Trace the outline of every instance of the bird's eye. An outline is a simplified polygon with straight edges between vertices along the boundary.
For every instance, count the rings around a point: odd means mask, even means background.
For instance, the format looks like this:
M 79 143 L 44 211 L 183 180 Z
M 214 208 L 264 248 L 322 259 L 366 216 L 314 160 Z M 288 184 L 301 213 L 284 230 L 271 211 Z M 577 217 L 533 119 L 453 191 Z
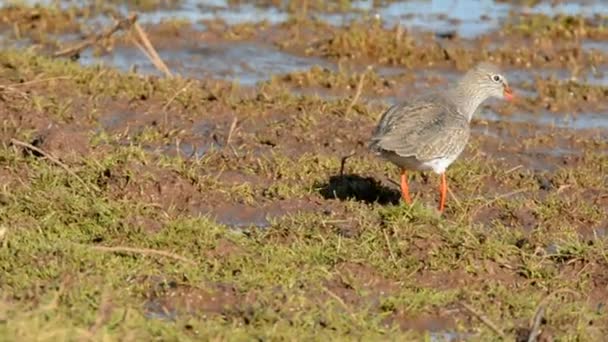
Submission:
M 496 82 L 500 82 L 502 79 L 503 78 L 499 75 L 493 75 L 492 78 L 493 81 Z

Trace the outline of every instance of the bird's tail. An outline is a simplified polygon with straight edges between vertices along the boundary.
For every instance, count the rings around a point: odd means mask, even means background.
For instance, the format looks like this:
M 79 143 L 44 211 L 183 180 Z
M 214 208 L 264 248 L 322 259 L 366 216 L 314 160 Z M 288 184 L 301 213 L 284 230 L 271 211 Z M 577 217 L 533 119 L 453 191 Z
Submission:
M 368 147 L 371 151 L 376 153 L 380 153 L 382 149 L 380 145 L 380 140 L 374 136 L 374 137 L 371 138 L 368 144 Z

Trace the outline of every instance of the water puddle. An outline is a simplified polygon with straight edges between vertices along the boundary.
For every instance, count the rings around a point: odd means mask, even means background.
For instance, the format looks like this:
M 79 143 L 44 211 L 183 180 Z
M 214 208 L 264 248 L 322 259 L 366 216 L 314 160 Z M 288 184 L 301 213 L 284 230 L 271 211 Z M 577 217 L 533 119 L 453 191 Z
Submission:
M 569 70 L 559 69 L 537 69 L 533 71 L 527 70 L 508 70 L 507 75 L 511 84 L 515 86 L 522 84 L 525 85 L 530 85 L 537 79 L 551 79 L 559 81 L 574 81 L 580 83 L 586 83 L 595 86 L 608 86 L 608 71 L 605 67 L 598 69 L 593 69 L 577 75 L 572 74 Z M 534 92 L 529 95 L 536 95 Z
M 261 205 L 250 205 L 238 203 L 231 203 L 222 205 L 218 207 L 212 207 L 202 208 L 200 213 L 209 217 L 218 223 L 225 225 L 238 231 L 249 228 L 265 228 L 270 227 L 274 219 L 280 219 L 292 215 L 319 210 L 315 204 L 305 200 L 299 199 L 292 199 L 290 200 L 281 200 Z M 231 183 L 247 184 L 251 181 L 242 176 L 234 175 L 231 178 Z M 221 178 L 222 181 L 228 182 L 228 180 Z
M 222 148 L 222 146 L 214 143 L 203 143 L 199 144 L 189 143 L 180 142 L 179 144 L 167 144 L 162 146 L 152 145 L 153 146 L 144 145 L 143 148 L 145 151 L 156 154 L 161 154 L 174 157 L 178 157 L 189 159 L 199 159 L 206 155 L 209 151 Z
M 266 228 L 270 226 L 269 215 L 276 215 L 280 213 L 273 213 L 269 210 L 243 205 L 228 205 L 218 208 L 209 214 L 215 221 L 226 226 L 237 229 L 243 229 L 252 227 L 259 228 Z
M 604 53 L 608 53 L 608 43 L 607 45 L 605 41 L 586 40 L 581 43 L 582 48 L 588 50 L 596 50 L 600 51 Z
M 248 22 L 252 23 L 266 21 L 272 24 L 286 21 L 289 18 L 287 13 L 271 6 L 261 7 L 248 3 L 231 4 L 229 0 L 181 0 L 174 6 L 168 6 L 159 10 L 139 11 L 133 6 L 121 4 L 116 7 L 122 15 L 126 15 L 132 11 L 138 11 L 139 22 L 147 24 L 157 24 L 164 21 L 173 20 L 185 20 L 199 26 L 196 28 L 204 28 L 203 21 L 220 19 L 231 25 Z M 9 1 L 9 4 L 14 3 L 19 4 L 51 6 L 57 6 L 61 9 L 66 9 L 72 6 L 84 6 L 91 5 L 90 1 L 80 0 L 26 0 L 22 1 Z M 95 18 L 106 23 L 109 22 L 109 18 Z
M 352 10 L 343 13 L 319 15 L 324 19 L 338 25 L 361 15 L 377 13 L 388 25 L 399 23 L 408 28 L 418 28 L 437 32 L 454 31 L 465 37 L 473 37 L 498 27 L 511 11 L 554 15 L 560 13 L 594 16 L 608 11 L 606 4 L 598 1 L 571 2 L 552 5 L 545 1 L 530 7 L 489 0 L 470 1 L 452 0 L 424 0 L 400 1 L 377 7 L 373 0 L 351 2 Z M 253 86 L 260 82 L 267 81 L 271 76 L 309 70 L 313 65 L 336 70 L 336 64 L 320 58 L 299 56 L 283 52 L 272 46 L 257 43 L 237 42 L 210 43 L 206 42 L 187 42 L 186 47 L 174 49 L 159 47 L 159 54 L 173 72 L 188 77 L 203 79 L 212 78 L 237 82 L 245 86 Z M 155 11 L 141 12 L 140 17 L 144 23 L 155 23 L 167 20 L 184 19 L 204 26 L 203 21 L 210 19 L 221 19 L 231 24 L 266 20 L 272 23 L 284 22 L 289 15 L 276 6 L 257 6 L 251 3 L 234 3 L 228 0 L 207 0 L 203 1 L 183 0 L 176 6 Z M 510 115 L 499 115 L 491 111 L 483 111 L 479 117 L 492 122 L 530 123 L 538 126 L 574 129 L 608 129 L 608 117 L 601 113 L 583 113 L 575 115 L 562 115 L 550 113 L 517 113 Z M 562 81 L 573 80 L 600 86 L 608 86 L 606 67 L 575 75 L 564 69 L 508 70 L 508 77 L 521 96 L 536 96 L 533 85 L 536 78 L 550 78 Z M 461 74 L 450 70 L 432 70 L 414 71 L 393 67 L 377 68 L 379 74 L 389 77 L 410 72 L 415 72 L 415 83 L 404 85 L 402 91 L 391 97 L 376 97 L 365 100 L 393 103 L 400 101 L 401 97 L 424 91 L 430 87 L 442 87 L 457 80 Z M 104 64 L 124 71 L 135 70 L 141 74 L 161 75 L 144 54 L 135 48 L 119 47 L 109 54 L 96 56 L 91 49 L 85 50 L 78 61 L 85 65 Z M 207 144 L 182 143 L 179 149 L 183 155 L 200 157 L 215 146 Z M 76 5 L 89 5 L 87 1 L 49 1 L 26 1 L 30 3 L 55 4 L 61 7 Z M 608 51 L 608 43 L 596 41 L 584 41 L 580 44 L 585 49 Z M 104 118 L 103 126 L 110 129 L 125 125 L 125 118 Z M 260 214 L 249 221 L 261 226 L 269 225 L 267 220 Z M 27 45 L 22 42 L 10 42 L 2 35 L 0 42 L 10 45 Z M 176 151 L 175 146 L 164 146 L 160 150 Z M 66 35 L 61 40 L 79 40 Z M 320 93 L 322 97 L 332 98 L 332 95 Z M 121 10 L 127 13 L 129 9 L 124 5 Z M 227 221 L 228 226 L 241 224 Z
M 202 44 L 198 46 L 179 50 L 159 49 L 159 54 L 173 72 L 185 76 L 199 79 L 212 78 L 234 81 L 247 86 L 252 86 L 261 81 L 267 80 L 274 74 L 282 74 L 308 70 L 315 65 L 333 68 L 332 64 L 317 58 L 309 58 L 297 56 L 282 52 L 271 46 L 249 43 L 222 43 L 220 44 Z M 92 65 L 102 63 L 109 66 L 113 66 L 125 71 L 135 68 L 139 73 L 157 75 L 161 74 L 143 53 L 133 48 L 120 48 L 115 50 L 110 54 L 95 57 L 90 50 L 83 52 L 79 61 L 84 65 Z
M 526 6 L 491 0 L 428 0 L 396 1 L 384 6 L 377 6 L 373 0 L 363 0 L 350 2 L 350 11 L 317 14 L 317 17 L 334 25 L 343 25 L 366 14 L 375 14 L 385 21 L 387 25 L 394 25 L 398 23 L 406 27 L 426 30 L 434 32 L 456 32 L 463 37 L 471 38 L 498 28 L 511 11 L 527 13 L 540 13 L 549 15 L 564 14 L 592 16 L 608 12 L 605 4 L 600 1 L 572 1 L 553 4 L 545 0 L 532 6 Z M 251 3 L 241 2 L 233 3 L 228 0 L 181 0 L 178 5 L 155 11 L 144 11 L 140 13 L 140 20 L 145 23 L 157 23 L 168 20 L 187 20 L 194 24 L 204 27 L 201 23 L 207 20 L 219 19 L 231 24 L 266 21 L 273 24 L 284 22 L 289 19 L 289 13 L 275 6 L 257 6 Z M 47 0 L 29 0 L 24 2 L 30 4 L 59 5 L 61 9 L 71 5 L 85 5 L 89 3 L 83 0 L 62 1 Z M 124 15 L 132 9 L 122 4 L 119 9 Z
M 170 144 L 149 143 L 144 139 L 142 147 L 145 151 L 156 154 L 161 154 L 189 159 L 197 159 L 201 158 L 211 150 L 220 149 L 224 147 L 224 143 L 219 141 L 215 137 L 214 132 L 218 130 L 218 125 L 207 121 L 203 121 L 193 124 L 188 124 L 186 128 L 190 133 L 187 137 L 177 140 Z M 154 120 L 148 117 L 144 114 L 126 110 L 127 111 L 119 111 L 111 115 L 102 116 L 99 120 L 99 124 L 98 133 L 105 131 L 111 134 L 120 134 L 121 143 L 128 144 L 133 140 L 137 140 L 145 128 L 156 125 Z
M 553 128 L 560 128 L 580 130 L 608 129 L 608 116 L 601 113 L 582 113 L 574 115 L 562 115 L 550 113 L 528 113 L 518 112 L 507 116 L 503 116 L 489 110 L 485 110 L 479 112 L 479 117 L 488 121 L 496 122 L 528 123 Z
M 465 0 L 416 0 L 401 2 L 393 2 L 386 6 L 374 10 L 388 25 L 400 24 L 405 27 L 419 29 L 434 32 L 454 32 L 465 38 L 472 38 L 499 28 L 502 23 L 512 11 L 519 12 L 541 14 L 552 16 L 559 14 L 594 16 L 594 15 L 608 12 L 606 5 L 598 1 L 575 1 L 553 5 L 547 1 L 543 1 L 531 7 L 488 0 L 469 1 Z
M 137 113 L 130 111 L 125 111 L 123 112 L 115 113 L 112 115 L 108 115 L 100 118 L 99 122 L 105 130 L 114 130 L 118 129 L 122 127 L 124 128 L 126 123 L 130 120 L 135 119 Z
M 179 317 L 196 316 L 204 316 L 220 315 L 235 311 L 237 309 L 242 307 L 244 298 L 236 291 L 235 287 L 227 284 L 217 283 L 206 284 L 206 286 L 191 286 L 172 281 L 161 280 L 155 281 L 161 277 L 150 277 L 152 290 L 143 306 L 144 315 L 149 319 L 170 320 L 175 320 Z
M 574 1 L 566 1 L 562 2 L 548 1 L 541 1 L 533 6 L 529 7 L 523 7 L 522 10 L 529 13 L 553 15 L 561 14 L 572 15 L 577 15 L 592 16 L 606 14 L 608 13 L 608 9 L 604 1 L 600 1 L 576 0 Z
M 351 10 L 346 12 L 316 14 L 319 18 L 336 25 L 342 25 L 365 14 L 377 14 L 389 27 L 398 23 L 409 29 L 418 29 L 436 32 L 456 32 L 465 38 L 471 38 L 498 28 L 511 11 L 519 12 L 542 13 L 553 15 L 560 13 L 591 15 L 608 12 L 608 6 L 596 1 L 560 3 L 554 6 L 546 2 L 530 7 L 488 0 L 471 1 L 457 0 L 420 0 L 392 2 L 388 5 L 378 6 L 371 0 L 351 2 Z M 334 68 L 333 64 L 318 58 L 301 57 L 282 52 L 271 46 L 249 43 L 192 44 L 188 48 L 170 49 L 159 48 L 159 53 L 173 72 L 193 78 L 216 78 L 238 82 L 244 85 L 254 85 L 258 82 L 268 80 L 272 74 L 281 74 L 309 69 L 313 65 Z M 157 10 L 139 12 L 140 22 L 152 24 L 170 20 L 186 20 L 194 24 L 196 29 L 205 30 L 204 24 L 206 20 L 220 19 L 230 24 L 266 21 L 273 23 L 285 22 L 289 17 L 288 13 L 276 6 L 260 6 L 250 3 L 234 3 L 228 0 L 182 0 L 177 5 Z M 90 48 L 81 54 L 81 63 L 88 65 L 100 63 L 126 70 L 134 69 L 145 74 L 161 75 L 158 71 L 137 48 L 116 48 L 111 54 L 96 57 Z M 63 8 L 70 6 L 86 6 L 91 4 L 84 0 L 42 1 L 29 0 L 24 3 L 54 5 Z M 608 81 L 601 71 L 592 75 L 583 75 L 591 84 L 606 85 Z M 608 43 L 595 41 L 583 41 L 582 48 L 608 51 Z M 108 24 L 109 19 L 97 17 L 89 20 L 101 28 Z M 126 15 L 130 10 L 128 5 L 118 5 L 119 11 Z M 59 37 L 59 41 L 73 41 L 68 35 Z M 387 69 L 381 72 L 392 74 L 400 71 Z M 525 71 L 520 79 L 530 79 Z M 571 76 L 559 74 L 560 79 Z
M 286 21 L 289 17 L 287 13 L 280 10 L 275 7 L 258 7 L 253 4 L 247 3 L 243 3 L 236 5 L 229 4 L 228 1 L 201 1 L 187 0 L 180 3 L 179 7 L 172 9 L 166 9 L 162 11 L 155 11 L 143 12 L 139 14 L 139 20 L 144 23 L 149 24 L 157 24 L 169 20 L 185 20 L 193 24 L 196 29 L 205 29 L 204 21 L 212 20 L 220 20 L 230 25 L 246 23 L 252 23 L 267 22 L 271 24 L 277 24 Z M 122 7 L 123 14 L 127 14 L 130 10 L 126 7 Z
M 158 302 L 150 300 L 145 303 L 143 308 L 145 317 L 149 319 L 172 321 L 176 320 L 178 315 L 176 311 L 168 309 Z
M 416 0 L 404 2 L 395 2 L 377 10 L 378 14 L 388 25 L 400 24 L 405 27 L 419 29 L 434 32 L 457 32 L 461 37 L 471 38 L 498 28 L 502 19 L 508 15 L 511 6 L 503 3 L 496 3 L 492 0 L 468 1 L 450 1 L 434 0 L 428 1 Z
M 451 342 L 464 341 L 468 339 L 473 337 L 473 334 L 466 334 L 449 331 L 435 331 L 429 332 L 430 342 Z

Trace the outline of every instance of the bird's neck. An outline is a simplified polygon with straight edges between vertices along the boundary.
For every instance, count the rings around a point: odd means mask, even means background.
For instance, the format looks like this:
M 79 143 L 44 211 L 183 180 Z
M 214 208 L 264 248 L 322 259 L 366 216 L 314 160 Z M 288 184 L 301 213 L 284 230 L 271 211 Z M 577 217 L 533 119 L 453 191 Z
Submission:
M 482 96 L 479 92 L 472 89 L 466 86 L 461 83 L 456 87 L 449 90 L 450 96 L 454 102 L 461 113 L 470 121 L 473 115 L 480 105 L 485 101 L 486 97 Z

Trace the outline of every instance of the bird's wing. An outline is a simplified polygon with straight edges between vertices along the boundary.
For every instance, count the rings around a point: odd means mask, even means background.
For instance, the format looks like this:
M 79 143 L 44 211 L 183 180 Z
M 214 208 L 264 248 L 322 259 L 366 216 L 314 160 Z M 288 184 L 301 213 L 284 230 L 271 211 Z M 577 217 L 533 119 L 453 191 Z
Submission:
M 371 140 L 371 148 L 391 151 L 403 157 L 413 156 L 420 160 L 428 160 L 450 156 L 463 150 L 468 140 L 469 134 L 469 124 L 466 118 L 454 110 L 450 110 L 447 106 L 440 102 L 418 101 L 420 102 L 407 103 L 396 105 L 388 109 L 383 115 Z

